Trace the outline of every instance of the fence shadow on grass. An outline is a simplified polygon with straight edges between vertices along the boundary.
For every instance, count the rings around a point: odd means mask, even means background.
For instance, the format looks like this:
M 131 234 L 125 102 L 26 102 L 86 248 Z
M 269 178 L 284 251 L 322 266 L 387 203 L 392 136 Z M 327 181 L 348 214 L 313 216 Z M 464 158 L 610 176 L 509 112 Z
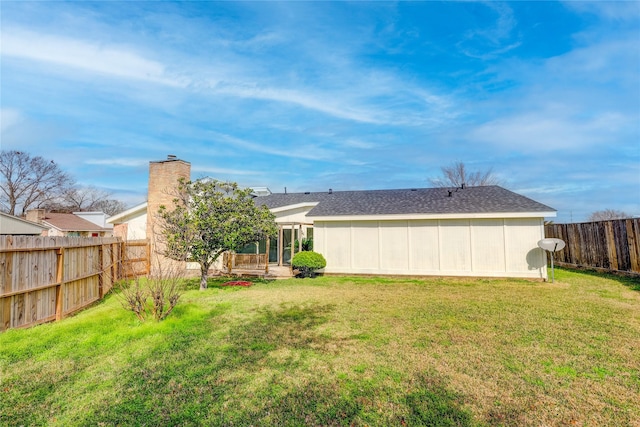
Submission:
M 554 269 L 569 272 L 575 272 L 586 275 L 594 277 L 602 278 L 612 280 L 618 282 L 632 290 L 640 292 L 640 276 L 631 276 L 623 274 L 608 273 L 602 272 L 587 268 L 577 268 L 557 267 L 557 265 Z

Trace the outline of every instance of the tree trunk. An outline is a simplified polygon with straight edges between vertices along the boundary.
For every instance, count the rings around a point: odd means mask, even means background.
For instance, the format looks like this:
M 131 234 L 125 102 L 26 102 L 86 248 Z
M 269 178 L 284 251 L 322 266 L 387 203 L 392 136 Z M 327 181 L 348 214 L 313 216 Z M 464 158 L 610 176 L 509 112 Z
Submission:
M 200 285 L 200 289 L 201 291 L 208 288 L 207 287 L 208 271 L 210 265 L 206 264 L 201 264 L 201 272 Z

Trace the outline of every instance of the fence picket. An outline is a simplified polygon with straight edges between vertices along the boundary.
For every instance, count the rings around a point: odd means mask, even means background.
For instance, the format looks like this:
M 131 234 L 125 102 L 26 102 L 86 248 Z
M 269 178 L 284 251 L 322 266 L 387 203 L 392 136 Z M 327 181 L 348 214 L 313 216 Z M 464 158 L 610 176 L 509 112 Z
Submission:
M 100 299 L 112 289 L 114 283 L 121 278 L 122 266 L 126 264 L 130 266 L 129 273 L 146 274 L 149 268 L 148 243 L 144 241 L 123 242 L 118 238 L 97 238 L 22 236 L 0 236 L 0 319 L 0 331 L 20 327 L 25 327 L 53 320 L 58 320 Z
M 557 265 L 575 266 L 600 269 L 615 272 L 623 272 L 635 274 L 640 274 L 640 218 L 635 218 L 585 223 L 563 224 L 550 224 L 545 226 L 545 236 L 560 238 L 566 242 L 566 248 L 556 254 Z

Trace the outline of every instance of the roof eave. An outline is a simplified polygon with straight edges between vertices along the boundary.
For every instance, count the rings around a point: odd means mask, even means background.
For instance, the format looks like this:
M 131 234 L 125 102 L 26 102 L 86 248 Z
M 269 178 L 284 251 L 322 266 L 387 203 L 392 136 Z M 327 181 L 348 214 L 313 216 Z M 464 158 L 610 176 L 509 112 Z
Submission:
M 542 211 L 540 212 L 502 212 L 480 213 L 430 213 L 408 214 L 355 215 L 333 215 L 329 216 L 323 215 L 316 216 L 312 215 L 306 215 L 314 221 L 365 221 L 370 220 L 374 221 L 383 220 L 413 220 L 430 219 L 434 220 L 439 219 L 474 219 L 535 218 L 556 217 L 556 211 Z

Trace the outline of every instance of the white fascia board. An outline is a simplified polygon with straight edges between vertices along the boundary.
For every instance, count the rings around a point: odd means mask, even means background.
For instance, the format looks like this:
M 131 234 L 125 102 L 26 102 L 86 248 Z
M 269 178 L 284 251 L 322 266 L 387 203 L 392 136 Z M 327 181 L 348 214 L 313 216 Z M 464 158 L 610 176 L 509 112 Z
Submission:
M 117 221 L 120 221 L 137 212 L 146 211 L 148 203 L 144 202 L 144 203 L 140 204 L 122 212 L 118 214 L 112 216 L 107 219 L 106 222 L 113 224 Z
M 300 203 L 291 205 L 287 205 L 274 208 L 271 208 L 270 211 L 274 213 L 278 213 L 283 212 L 290 210 L 307 207 L 312 208 L 316 206 L 320 202 L 306 202 L 304 203 Z
M 361 215 L 327 216 L 309 216 L 314 222 L 321 221 L 366 221 L 397 220 L 448 219 L 485 219 L 508 218 L 533 218 L 556 217 L 556 211 L 550 211 L 548 212 L 516 212 L 480 213 L 466 213 L 444 214 L 440 213 L 436 214 L 415 214 Z

